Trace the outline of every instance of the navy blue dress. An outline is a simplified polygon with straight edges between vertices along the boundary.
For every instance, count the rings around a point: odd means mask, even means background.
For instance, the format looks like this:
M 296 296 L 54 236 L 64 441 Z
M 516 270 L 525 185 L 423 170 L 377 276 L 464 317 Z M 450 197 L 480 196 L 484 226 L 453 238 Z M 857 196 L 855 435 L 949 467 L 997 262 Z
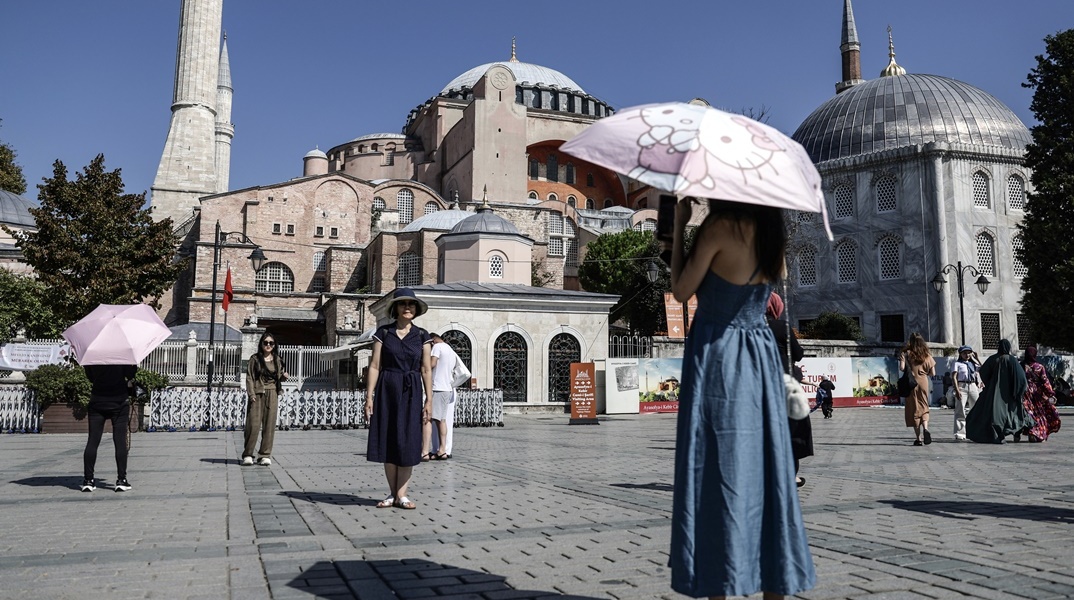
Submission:
M 374 395 L 373 416 L 370 424 L 367 451 L 367 461 L 393 464 L 399 466 L 413 466 L 421 463 L 422 435 L 422 413 L 425 395 L 421 373 L 423 347 L 432 341 L 427 331 L 413 324 L 409 333 L 401 340 L 396 334 L 395 323 L 378 328 L 373 338 L 381 343 L 380 368 Z
M 764 316 L 770 285 L 734 285 L 709 271 L 697 290 L 698 308 L 685 345 L 678 414 L 671 548 L 672 589 L 687 596 L 745 596 L 762 591 L 792 595 L 814 586 L 815 573 L 803 523 L 796 486 L 780 353 Z

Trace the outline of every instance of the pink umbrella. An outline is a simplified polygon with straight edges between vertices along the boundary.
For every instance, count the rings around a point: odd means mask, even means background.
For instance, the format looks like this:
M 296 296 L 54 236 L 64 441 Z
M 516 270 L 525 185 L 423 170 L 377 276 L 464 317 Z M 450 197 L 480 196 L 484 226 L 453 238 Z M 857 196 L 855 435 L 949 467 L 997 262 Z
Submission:
M 832 239 L 821 186 L 821 178 L 805 150 L 798 143 L 772 127 L 740 115 L 727 113 L 708 106 L 684 103 L 664 103 L 627 108 L 597 122 L 561 146 L 562 151 L 661 190 L 679 195 L 721 199 L 809 212 L 821 212 L 828 237 Z
M 83 365 L 106 364 L 137 364 L 172 334 L 152 308 L 146 304 L 126 305 L 110 305 L 102 304 L 85 317 L 64 331 L 62 335 L 70 344 L 79 363 Z

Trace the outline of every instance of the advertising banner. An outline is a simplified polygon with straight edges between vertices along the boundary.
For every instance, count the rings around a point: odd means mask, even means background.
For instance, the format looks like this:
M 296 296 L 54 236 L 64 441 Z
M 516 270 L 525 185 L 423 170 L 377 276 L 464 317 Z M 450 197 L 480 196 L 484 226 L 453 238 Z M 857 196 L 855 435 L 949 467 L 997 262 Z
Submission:
M 9 343 L 0 346 L 0 370 L 25 371 L 34 370 L 45 364 L 61 364 L 71 352 L 70 346 L 66 344 L 48 345 Z
M 605 410 L 606 414 L 639 414 L 639 389 L 638 358 L 608 358 L 606 362 L 606 373 Z
M 682 358 L 652 358 L 650 359 L 638 359 L 638 374 L 640 409 L 640 413 L 669 412 L 677 412 L 678 408 L 679 379 L 682 371 Z
M 593 362 L 587 363 L 571 363 L 570 368 L 571 390 L 571 415 L 570 424 L 599 424 L 596 415 L 597 408 L 596 397 L 596 387 L 595 366 Z

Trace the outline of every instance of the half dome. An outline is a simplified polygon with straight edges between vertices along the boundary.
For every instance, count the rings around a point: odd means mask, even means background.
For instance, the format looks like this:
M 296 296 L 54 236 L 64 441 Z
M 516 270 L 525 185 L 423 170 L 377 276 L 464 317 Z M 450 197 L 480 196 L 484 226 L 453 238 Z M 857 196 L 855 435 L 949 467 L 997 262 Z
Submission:
M 407 232 L 418 231 L 427 229 L 434 230 L 444 230 L 451 231 L 459 222 L 475 215 L 468 211 L 452 209 L 437 211 L 433 213 L 425 215 L 414 220 L 407 224 L 402 231 Z
M 933 142 L 957 143 L 1000 147 L 1021 150 L 1032 141 L 1029 131 L 1016 115 L 995 97 L 969 84 L 941 76 L 917 74 L 877 78 L 855 86 L 826 101 L 804 120 L 792 137 L 802 145 L 815 163 L 902 147 Z
M 0 190 L 0 223 L 11 226 L 24 227 L 36 227 L 36 222 L 28 209 L 35 207 L 34 203 L 25 198 L 10 192 L 4 190 Z
M 439 94 L 444 95 L 450 91 L 467 87 L 472 88 L 493 65 L 500 65 L 511 70 L 517 81 L 548 86 L 553 85 L 562 89 L 569 89 L 584 93 L 583 89 L 569 77 L 558 71 L 539 65 L 509 60 L 505 61 L 488 63 L 475 67 L 456 77 L 443 88 Z

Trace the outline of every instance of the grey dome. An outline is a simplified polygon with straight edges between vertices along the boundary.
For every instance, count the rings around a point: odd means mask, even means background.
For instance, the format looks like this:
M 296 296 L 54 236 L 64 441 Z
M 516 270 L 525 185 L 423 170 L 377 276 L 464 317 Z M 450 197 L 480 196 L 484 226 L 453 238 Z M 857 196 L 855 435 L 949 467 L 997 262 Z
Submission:
M 941 76 L 916 74 L 877 78 L 855 86 L 825 102 L 804 120 L 792 137 L 804 146 L 814 163 L 912 145 L 939 142 L 995 146 L 1021 150 L 1031 142 L 1031 135 L 1025 126 L 1013 112 L 995 97 L 969 84 Z
M 327 155 L 322 151 L 316 148 L 307 153 L 303 158 L 316 158 L 327 159 Z
M 486 233 L 509 234 L 520 234 L 519 230 L 510 222 L 494 213 L 491 209 L 485 209 L 478 210 L 478 212 L 459 222 L 451 229 L 451 233 Z
M 407 232 L 419 231 L 424 229 L 441 230 L 451 230 L 461 221 L 473 216 L 475 214 L 468 211 L 450 209 L 439 211 L 429 214 L 423 216 L 410 222 L 402 231 Z
M 388 139 L 399 140 L 406 139 L 405 135 L 397 133 L 375 133 L 371 134 L 368 134 L 357 137 L 351 140 L 351 142 L 356 142 L 360 141 Z
M 562 89 L 570 89 L 585 93 L 579 85 L 561 72 L 535 64 L 513 61 L 503 61 L 499 62 L 487 63 L 473 68 L 456 77 L 441 90 L 440 94 L 445 94 L 451 90 L 466 87 L 472 87 L 493 65 L 500 65 L 509 69 L 515 77 L 516 81 L 534 84 L 554 85 Z
M 22 227 L 36 227 L 36 222 L 31 214 L 28 209 L 36 207 L 34 203 L 18 195 L 4 190 L 0 190 L 0 223 Z

